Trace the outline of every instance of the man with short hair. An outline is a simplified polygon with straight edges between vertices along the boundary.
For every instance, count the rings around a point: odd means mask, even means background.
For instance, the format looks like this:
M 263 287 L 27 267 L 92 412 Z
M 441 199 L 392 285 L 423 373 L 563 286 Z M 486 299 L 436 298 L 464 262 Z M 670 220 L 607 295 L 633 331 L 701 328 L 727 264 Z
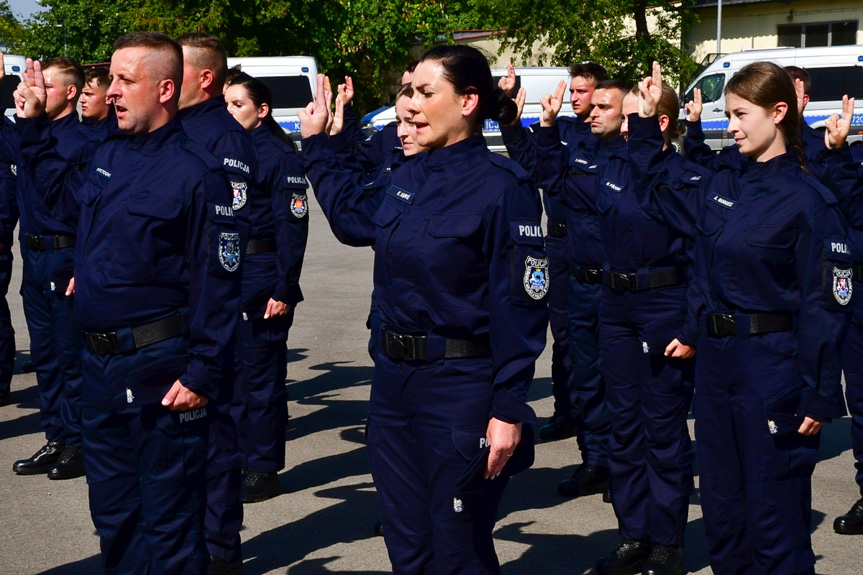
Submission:
M 28 64 L 27 80 L 15 94 L 19 119 L 18 124 L 28 177 L 38 177 L 46 198 L 57 204 L 72 198 L 81 204 L 76 264 L 76 313 L 84 331 L 86 345 L 83 355 L 83 426 L 91 515 L 101 538 L 102 562 L 106 573 L 206 574 L 210 559 L 202 534 L 208 429 L 213 418 L 207 405 L 223 396 L 229 344 L 238 315 L 240 235 L 230 208 L 230 189 L 216 160 L 187 137 L 176 118 L 182 73 L 182 51 L 172 38 L 152 32 L 126 34 L 115 42 L 107 97 L 114 103 L 120 134 L 103 142 L 87 166 L 76 165 L 55 154 L 53 127 L 44 114 L 45 90 L 38 62 Z
M 184 69 L 178 116 L 188 136 L 211 153 L 222 167 L 233 189 L 232 211 L 241 223 L 243 247 L 248 237 L 250 223 L 248 203 L 254 197 L 258 166 L 252 138 L 227 110 L 223 89 L 227 68 L 227 56 L 218 37 L 202 33 L 188 33 L 176 39 L 183 51 Z M 232 394 L 227 393 L 212 405 L 216 418 L 210 436 L 207 470 L 207 508 L 204 527 L 208 549 L 214 560 L 209 573 L 242 573 L 241 540 L 239 534 L 243 519 L 242 490 L 265 493 L 271 497 L 279 494 L 278 482 L 272 483 L 269 476 L 247 474 L 244 478 L 241 472 L 242 461 L 236 423 L 230 412 Z M 235 350 L 235 377 L 238 371 L 240 353 Z M 232 377 L 225 385 L 233 388 L 235 381 Z
M 106 68 L 100 66 L 89 68 L 85 73 L 85 82 L 80 99 L 81 105 L 81 115 L 85 124 L 97 123 L 107 117 L 109 112 L 109 105 L 107 101 L 106 94 L 110 83 L 109 72 Z
M 67 287 L 73 273 L 76 234 L 79 209 L 75 202 L 51 205 L 44 200 L 45 190 L 26 168 L 21 152 L 18 132 L 4 129 L 0 134 L 0 160 L 16 165 L 18 204 L 20 211 L 19 237 L 23 266 L 21 293 L 30 339 L 31 360 L 36 373 L 40 402 L 40 421 L 48 442 L 32 456 L 14 463 L 13 470 L 18 475 L 48 474 L 49 479 L 70 479 L 84 475 L 81 433 L 81 343 L 79 326 L 73 315 L 73 299 Z M 88 139 L 81 129 L 75 108 L 85 79 L 80 65 L 72 59 L 59 57 L 46 60 L 43 72 L 45 87 L 45 111 L 57 143 L 57 153 L 71 162 L 85 161 L 90 152 Z

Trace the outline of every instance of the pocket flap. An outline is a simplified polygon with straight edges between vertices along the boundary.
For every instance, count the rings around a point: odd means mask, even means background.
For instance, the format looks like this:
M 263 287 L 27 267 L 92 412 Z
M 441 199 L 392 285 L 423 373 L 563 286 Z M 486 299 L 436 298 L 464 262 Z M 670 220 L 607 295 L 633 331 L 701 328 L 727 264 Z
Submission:
M 778 225 L 761 225 L 754 226 L 748 230 L 745 236 L 745 240 L 747 244 L 753 247 L 769 248 L 774 249 L 787 249 L 794 245 L 797 235 L 797 229 L 793 227 Z
M 176 218 L 180 213 L 183 206 L 183 202 L 175 198 L 156 195 L 146 191 L 131 193 L 126 200 L 126 207 L 128 212 L 136 215 L 140 215 L 162 220 L 170 220 Z
M 429 223 L 428 231 L 431 236 L 436 237 L 457 237 L 459 238 L 468 237 L 478 230 L 482 223 L 482 213 L 460 214 L 442 213 L 438 212 L 433 214 Z

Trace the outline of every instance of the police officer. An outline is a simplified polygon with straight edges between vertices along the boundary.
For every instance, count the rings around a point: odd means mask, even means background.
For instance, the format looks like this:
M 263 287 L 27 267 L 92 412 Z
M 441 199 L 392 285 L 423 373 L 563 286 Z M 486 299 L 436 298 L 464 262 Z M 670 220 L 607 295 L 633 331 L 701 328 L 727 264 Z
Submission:
M 250 223 L 248 203 L 256 192 L 255 185 L 258 170 L 254 147 L 251 137 L 227 110 L 223 94 L 224 79 L 227 68 L 227 58 L 220 41 L 214 36 L 201 33 L 189 33 L 176 39 L 183 49 L 184 73 L 179 105 L 180 109 L 179 117 L 188 136 L 215 156 L 226 173 L 233 189 L 232 211 L 242 224 L 242 242 L 247 242 Z M 243 480 L 236 424 L 230 413 L 230 398 L 227 394 L 213 406 L 218 415 L 211 434 L 208 468 L 208 508 L 205 524 L 205 531 L 211 555 L 215 558 L 212 573 L 222 568 L 238 572 L 242 569 L 240 531 L 243 515 L 241 493 Z M 239 354 L 235 362 L 239 366 Z
M 600 290 L 599 269 L 603 260 L 596 217 L 588 213 L 568 210 L 565 204 L 556 203 L 547 192 L 542 199 L 549 220 L 546 244 L 552 266 L 552 276 L 569 278 L 569 285 L 554 283 L 549 296 L 550 322 L 554 339 L 552 359 L 554 414 L 547 424 L 540 428 L 539 437 L 545 440 L 563 439 L 578 431 L 579 443 L 583 464 L 577 468 L 573 476 L 559 485 L 558 490 L 564 496 L 578 496 L 603 491 L 607 477 L 606 449 L 608 426 L 604 402 L 604 389 L 598 369 L 598 324 L 596 312 Z M 562 143 L 570 149 L 595 143 L 588 119 L 592 107 L 590 102 L 596 83 L 608 79 L 607 71 L 596 63 L 586 62 L 570 65 L 570 100 L 575 117 L 560 118 L 557 123 Z M 535 133 L 541 122 L 524 129 L 518 120 L 500 129 L 508 154 L 532 174 L 536 174 Z M 514 69 L 510 63 L 507 77 L 501 79 L 501 88 L 513 90 L 516 82 Z M 524 94 L 519 94 L 515 99 L 523 105 Z M 566 88 L 562 82 L 558 92 Z
M 37 175 L 58 202 L 71 193 L 82 204 L 76 263 L 76 312 L 88 342 L 83 353 L 83 425 L 92 518 L 100 535 L 103 567 L 106 573 L 205 573 L 210 559 L 202 534 L 209 400 L 217 400 L 226 371 L 226 353 L 238 313 L 240 241 L 236 219 L 229 213 L 231 190 L 213 156 L 188 139 L 175 117 L 182 74 L 182 53 L 175 41 L 159 33 L 141 32 L 126 35 L 115 41 L 108 97 L 114 102 L 122 135 L 110 137 L 81 170 L 55 153 L 53 127 L 43 113 L 46 94 L 38 63 L 28 64 L 28 79 L 16 93 L 24 159 L 30 177 Z
M 687 239 L 645 214 L 636 200 L 631 167 L 627 153 L 622 112 L 625 101 L 633 98 L 627 86 L 615 81 L 599 82 L 592 97 L 591 128 L 599 143 L 569 154 L 569 171 L 561 170 L 561 140 L 552 130 L 539 131 L 537 162 L 550 168 L 539 181 L 550 194 L 559 195 L 564 191 L 571 208 L 598 214 L 605 259 L 603 270 L 604 285 L 600 306 L 600 365 L 607 388 L 607 405 L 612 418 L 608 451 L 612 497 L 623 543 L 596 565 L 600 573 L 683 573 L 682 546 L 692 482 L 692 449 L 685 420 L 691 404 L 695 325 L 686 325 L 689 257 Z M 676 126 L 677 98 L 669 88 L 663 117 L 671 134 Z M 543 102 L 546 114 L 554 117 L 560 109 L 560 94 Z M 694 177 L 705 171 L 692 171 Z
M 0 158 L 17 167 L 18 205 L 21 211 L 19 233 L 23 263 L 21 295 L 30 338 L 31 357 L 36 373 L 40 399 L 40 418 L 48 442 L 31 457 L 14 463 L 13 469 L 18 475 L 47 474 L 50 479 L 67 479 L 83 476 L 84 468 L 81 446 L 81 414 L 80 395 L 81 373 L 81 346 L 80 329 L 73 315 L 73 299 L 67 287 L 73 272 L 78 212 L 76 201 L 48 205 L 44 198 L 46 191 L 23 165 L 17 132 L 6 130 L 0 132 Z M 58 145 L 57 152 L 67 160 L 79 162 L 89 157 L 89 141 L 82 129 L 75 110 L 84 80 L 81 68 L 75 61 L 63 57 L 46 60 L 44 71 L 47 93 L 46 115 L 53 122 L 52 129 Z
M 640 188 L 653 215 L 697 238 L 693 258 L 699 326 L 695 408 L 701 498 L 712 570 L 719 575 L 735 573 L 814 573 L 815 556 L 811 547 L 811 475 L 816 462 L 821 424 L 843 414 L 838 347 L 847 319 L 852 289 L 852 256 L 847 238 L 847 226 L 833 194 L 801 169 L 801 158 L 797 152 L 799 128 L 795 89 L 786 71 L 772 63 L 760 62 L 745 66 L 725 86 L 729 128 L 744 162 L 727 166 L 700 180 L 696 189 L 678 187 L 645 150 L 652 149 L 642 139 L 652 142 L 653 157 L 659 157 L 662 145 L 655 119 L 645 120 L 630 115 L 630 152 L 636 165 L 657 167 L 657 176 Z M 641 114 L 654 115 L 650 105 Z
M 14 370 L 16 349 L 15 344 L 15 334 L 11 319 L 11 315 L 6 297 L 11 279 L 13 258 L 12 253 L 14 230 L 18 223 L 19 213 L 17 198 L 16 165 L 0 164 L 0 407 L 11 404 L 11 382 Z M 4 117 L 4 122 L 0 126 L 0 130 L 14 130 L 14 125 Z
M 242 274 L 243 321 L 238 323 L 238 338 L 241 351 L 240 377 L 237 383 L 233 411 L 240 433 L 240 445 L 247 471 L 244 479 L 245 503 L 262 501 L 279 495 L 278 471 L 285 467 L 285 429 L 288 419 L 285 383 L 287 368 L 287 339 L 296 306 L 303 298 L 299 281 L 308 233 L 308 209 L 307 182 L 298 156 L 291 141 L 272 116 L 273 95 L 266 83 L 241 72 L 232 81 L 225 93 L 228 111 L 253 137 L 259 166 L 256 196 L 249 197 L 250 237 Z
M 516 112 L 513 102 L 494 87 L 486 59 L 476 50 L 465 46 L 439 46 L 423 55 L 411 81 L 414 92 L 409 108 L 419 144 L 431 147 L 430 152 L 405 164 L 396 171 L 379 208 L 364 220 L 350 210 L 362 211 L 363 202 L 339 205 L 341 187 L 321 185 L 332 166 L 320 153 L 328 111 L 319 91 L 317 102 L 301 113 L 307 174 L 321 203 L 336 214 L 350 213 L 344 223 L 355 240 L 375 247 L 375 291 L 380 307 L 381 343 L 375 362 L 368 428 L 371 469 L 382 504 L 385 539 L 394 573 L 500 573 L 491 535 L 496 512 L 508 474 L 507 460 L 531 433 L 522 424 L 535 418 L 525 399 L 536 359 L 544 346 L 547 321 L 548 260 L 544 254 L 538 197 L 526 173 L 510 160 L 490 154 L 480 133 L 483 118 L 511 121 Z M 473 461 L 481 478 L 473 501 L 456 496 L 456 486 Z M 332 217 L 331 226 L 342 222 Z

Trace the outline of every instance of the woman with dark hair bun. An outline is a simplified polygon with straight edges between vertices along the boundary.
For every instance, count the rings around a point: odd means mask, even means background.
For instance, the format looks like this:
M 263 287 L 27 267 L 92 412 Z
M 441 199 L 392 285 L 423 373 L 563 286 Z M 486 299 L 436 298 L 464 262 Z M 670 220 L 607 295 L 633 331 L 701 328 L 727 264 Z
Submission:
M 700 328 L 695 378 L 696 451 L 700 474 L 700 492 L 712 571 L 717 574 L 814 574 L 815 557 L 811 545 L 811 476 L 814 469 L 822 424 L 845 414 L 840 385 L 839 343 L 847 325 L 852 294 L 852 259 L 847 224 L 832 193 L 802 169 L 795 88 L 787 72 L 774 64 L 760 61 L 742 68 L 726 85 L 726 115 L 741 158 L 694 182 L 674 182 L 662 157 L 662 138 L 655 115 L 659 91 L 645 82 L 640 113 L 629 115 L 629 149 L 634 162 L 645 170 L 640 200 L 651 213 L 695 239 L 693 280 L 696 297 L 693 305 Z
M 500 572 L 492 536 L 498 504 L 510 475 L 529 466 L 533 458 L 531 422 L 536 418 L 526 399 L 536 359 L 544 348 L 547 323 L 548 262 L 544 250 L 539 197 L 527 174 L 509 159 L 490 153 L 480 131 L 485 118 L 506 121 L 516 114 L 514 104 L 495 86 L 485 57 L 472 47 L 444 46 L 427 51 L 417 66 L 412 81 L 413 94 L 408 108 L 419 145 L 430 149 L 397 169 L 378 209 L 358 218 L 367 202 L 352 205 L 340 197 L 341 186 L 322 185 L 333 165 L 325 160 L 327 110 L 320 81 L 316 101 L 300 112 L 307 173 L 332 226 L 352 227 L 341 231 L 375 249 L 374 286 L 380 318 L 368 427 L 371 469 L 381 501 L 385 540 L 395 574 L 495 574 Z
M 251 229 L 242 269 L 243 321 L 238 322 L 239 373 L 232 410 L 239 429 L 240 447 L 247 472 L 244 477 L 245 503 L 267 500 L 280 494 L 277 472 L 285 467 L 285 428 L 287 421 L 287 395 L 284 384 L 287 368 L 287 340 L 296 304 L 303 300 L 299 282 L 308 234 L 307 183 L 299 157 L 292 143 L 271 114 L 272 94 L 266 83 L 241 72 L 232 80 L 225 93 L 228 110 L 251 134 L 259 164 L 258 195 L 249 197 Z

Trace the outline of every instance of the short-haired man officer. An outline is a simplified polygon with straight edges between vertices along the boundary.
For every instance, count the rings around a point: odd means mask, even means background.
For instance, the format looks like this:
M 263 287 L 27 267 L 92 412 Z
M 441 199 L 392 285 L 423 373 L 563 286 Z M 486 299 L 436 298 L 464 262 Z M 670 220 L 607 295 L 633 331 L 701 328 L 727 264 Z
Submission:
M 76 202 L 48 206 L 43 198 L 45 190 L 25 169 L 16 130 L 1 130 L 0 135 L 0 161 L 16 165 L 18 204 L 20 215 L 19 238 L 23 263 L 21 294 L 29 333 L 31 358 L 37 379 L 40 401 L 40 422 L 48 441 L 32 457 L 14 462 L 13 471 L 20 475 L 48 474 L 50 479 L 69 479 L 84 475 L 80 419 L 81 349 L 80 329 L 74 317 L 73 300 L 67 290 L 73 268 L 78 215 Z M 85 161 L 92 149 L 81 127 L 75 110 L 84 80 L 82 68 L 72 59 L 59 57 L 46 60 L 43 72 L 46 95 L 45 114 L 51 121 L 59 155 L 72 162 Z
M 244 247 L 250 225 L 248 202 L 255 192 L 258 167 L 253 142 L 250 135 L 228 112 L 223 94 L 224 79 L 227 72 L 227 56 L 218 37 L 202 33 L 188 33 L 176 39 L 183 51 L 184 69 L 178 116 L 189 137 L 213 154 L 227 175 L 233 190 L 232 211 L 241 223 Z M 207 510 L 205 518 L 205 535 L 209 551 L 213 558 L 211 573 L 242 573 L 241 541 L 239 533 L 243 521 L 241 460 L 236 423 L 230 413 L 231 396 L 227 395 L 213 404 L 216 420 L 211 431 L 207 470 Z
M 182 73 L 182 51 L 173 39 L 154 32 L 127 34 L 116 41 L 111 63 L 112 82 L 107 93 L 116 110 L 119 129 L 124 133 L 106 139 L 86 166 L 73 166 L 55 153 L 51 126 L 44 114 L 44 86 L 38 63 L 28 65 L 28 79 L 16 93 L 23 155 L 29 176 L 37 176 L 48 201 L 60 202 L 70 194 L 81 204 L 75 275 L 76 310 L 87 343 L 83 356 L 83 428 L 92 518 L 101 537 L 102 559 L 106 573 L 206 574 L 210 559 L 202 533 L 208 428 L 212 418 L 207 403 L 219 400 L 226 369 L 226 353 L 238 315 L 240 233 L 230 209 L 231 193 L 220 167 L 208 152 L 188 139 L 176 117 Z

